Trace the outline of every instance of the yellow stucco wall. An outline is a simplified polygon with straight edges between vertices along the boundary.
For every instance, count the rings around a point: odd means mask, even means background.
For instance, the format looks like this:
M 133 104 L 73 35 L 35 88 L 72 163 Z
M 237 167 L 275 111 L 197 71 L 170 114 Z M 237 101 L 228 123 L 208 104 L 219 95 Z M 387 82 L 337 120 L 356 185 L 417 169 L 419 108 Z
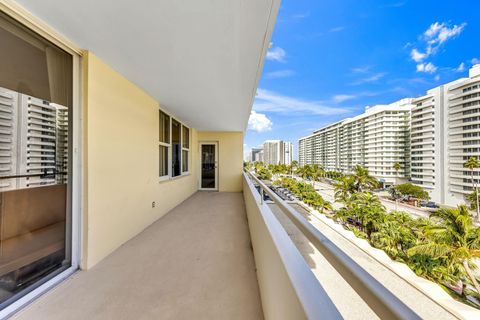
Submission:
M 84 195 L 82 269 L 90 268 L 125 242 L 129 240 L 192 194 L 198 189 L 198 146 L 197 132 L 191 128 L 191 174 L 168 181 L 159 182 L 158 123 L 158 102 L 105 64 L 93 54 L 89 53 L 85 56 L 83 65 L 84 85 Z M 156 206 L 152 209 L 152 201 L 156 201 Z
M 219 158 L 218 162 L 219 170 L 219 182 L 218 186 L 220 192 L 238 192 L 242 191 L 243 152 L 243 132 L 198 132 L 198 142 L 206 142 L 217 141 L 219 146 Z

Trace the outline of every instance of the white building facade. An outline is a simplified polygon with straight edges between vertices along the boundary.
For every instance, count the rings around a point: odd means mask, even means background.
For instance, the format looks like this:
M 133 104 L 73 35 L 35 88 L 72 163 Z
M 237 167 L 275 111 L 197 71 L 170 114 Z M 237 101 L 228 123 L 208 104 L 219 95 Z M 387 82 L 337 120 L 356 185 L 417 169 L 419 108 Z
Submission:
M 287 142 L 280 140 L 266 140 L 263 145 L 263 162 L 268 165 L 272 164 L 273 165 L 282 164 L 289 165 L 292 163 L 293 151 L 293 146 L 291 142 Z
M 379 105 L 372 107 L 367 107 L 363 114 L 330 125 L 316 131 L 312 135 L 299 139 L 299 159 L 300 165 L 311 164 L 319 164 L 326 170 L 334 170 L 344 172 L 350 172 L 357 164 L 367 167 L 372 175 L 379 179 L 385 185 L 390 185 L 408 180 L 410 172 L 410 113 L 413 106 L 412 99 L 403 99 L 388 105 Z M 397 172 L 393 167 L 395 163 L 400 163 L 401 169 Z
M 263 162 L 263 148 L 252 148 L 250 154 L 250 161 L 255 162 Z
M 412 111 L 412 182 L 425 188 L 429 193 L 433 201 L 449 205 L 457 205 L 465 202 L 465 195 L 472 193 L 472 185 L 471 172 L 463 167 L 463 163 L 471 157 L 480 158 L 480 65 L 475 65 L 469 71 L 469 77 L 460 79 L 429 90 L 425 96 L 415 99 L 414 104 L 416 105 Z M 479 169 L 474 171 L 475 181 L 479 182 Z
M 369 108 L 361 115 L 332 124 L 316 131 L 312 135 L 299 139 L 299 165 L 318 164 L 329 170 L 348 172 L 357 164 L 364 166 L 386 186 L 409 181 L 420 186 L 429 192 L 432 201 L 453 206 L 465 203 L 465 196 L 472 192 L 472 180 L 470 170 L 464 168 L 462 164 L 472 157 L 480 158 L 480 65 L 475 65 L 470 69 L 468 78 L 462 78 L 429 90 L 424 96 L 413 99 L 404 99 L 389 105 L 380 105 Z M 476 184 L 480 183 L 480 170 L 476 169 L 473 174 Z M 397 172 L 392 166 L 399 162 L 402 168 Z

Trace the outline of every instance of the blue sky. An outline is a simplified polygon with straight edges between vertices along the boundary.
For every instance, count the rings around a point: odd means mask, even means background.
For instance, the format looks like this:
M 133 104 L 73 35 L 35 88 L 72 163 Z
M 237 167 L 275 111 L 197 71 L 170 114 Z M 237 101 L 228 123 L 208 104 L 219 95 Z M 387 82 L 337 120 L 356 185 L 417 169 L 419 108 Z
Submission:
M 467 75 L 472 63 L 480 63 L 480 20 L 478 16 L 480 1 L 457 0 L 453 1 L 422 1 L 324 0 L 320 1 L 294 0 L 283 0 L 257 94 L 245 139 L 245 152 L 269 139 L 279 139 L 294 142 L 296 158 L 298 139 L 327 124 L 362 113 L 365 106 L 390 103 L 402 98 L 421 96 L 428 89 Z

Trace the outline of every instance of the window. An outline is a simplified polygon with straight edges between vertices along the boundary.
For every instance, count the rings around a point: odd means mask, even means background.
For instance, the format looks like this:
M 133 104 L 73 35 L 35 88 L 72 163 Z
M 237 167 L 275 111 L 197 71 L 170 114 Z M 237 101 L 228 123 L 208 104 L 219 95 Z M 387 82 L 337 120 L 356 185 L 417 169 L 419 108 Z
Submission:
M 172 177 L 180 176 L 181 172 L 181 125 L 177 120 L 173 119 L 172 120 Z
M 160 110 L 159 113 L 159 176 L 161 180 L 165 180 L 171 177 L 175 177 L 180 176 L 189 172 L 190 129 L 175 119 Z
M 162 111 L 159 111 L 159 176 L 162 178 L 168 178 L 169 174 L 169 149 L 171 148 L 170 139 L 170 117 Z
M 186 173 L 189 172 L 189 149 L 190 141 L 189 128 L 182 126 L 182 173 Z

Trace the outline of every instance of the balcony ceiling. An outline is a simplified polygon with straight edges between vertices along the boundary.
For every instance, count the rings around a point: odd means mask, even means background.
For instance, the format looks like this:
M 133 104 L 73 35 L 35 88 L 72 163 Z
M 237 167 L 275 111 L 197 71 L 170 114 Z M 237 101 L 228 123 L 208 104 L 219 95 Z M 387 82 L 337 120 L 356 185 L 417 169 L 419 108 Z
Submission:
M 243 131 L 246 127 L 267 48 L 275 22 L 280 0 L 191 0 L 187 1 L 145 0 L 138 1 L 96 0 L 16 0 L 21 5 L 82 48 L 91 51 L 131 81 L 151 95 L 168 111 L 195 128 L 205 131 Z

